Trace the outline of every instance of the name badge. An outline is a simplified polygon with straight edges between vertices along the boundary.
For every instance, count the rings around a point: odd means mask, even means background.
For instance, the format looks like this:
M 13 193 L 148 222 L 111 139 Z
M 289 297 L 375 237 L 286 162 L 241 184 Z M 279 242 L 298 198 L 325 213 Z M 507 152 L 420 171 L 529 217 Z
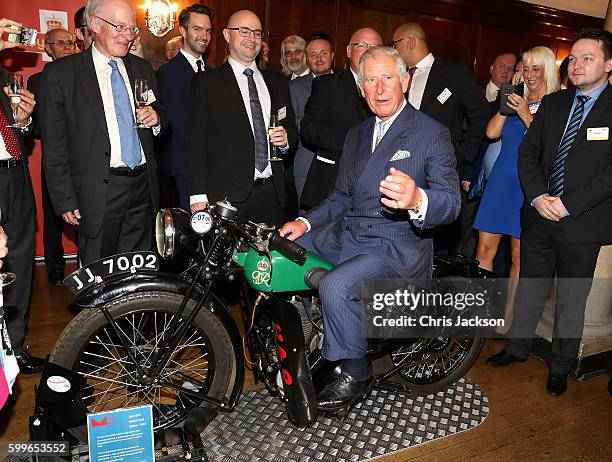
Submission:
M 447 88 L 445 88 L 438 96 L 437 98 L 440 103 L 443 104 L 445 103 L 452 94 L 452 92 Z
M 286 106 L 281 108 L 278 111 L 278 122 L 286 117 L 286 113 L 287 111 Z
M 609 127 L 595 127 L 593 128 L 587 128 L 587 141 L 609 140 Z
M 146 104 L 149 105 L 156 101 L 156 98 L 152 90 L 153 89 L 149 89 L 146 95 Z

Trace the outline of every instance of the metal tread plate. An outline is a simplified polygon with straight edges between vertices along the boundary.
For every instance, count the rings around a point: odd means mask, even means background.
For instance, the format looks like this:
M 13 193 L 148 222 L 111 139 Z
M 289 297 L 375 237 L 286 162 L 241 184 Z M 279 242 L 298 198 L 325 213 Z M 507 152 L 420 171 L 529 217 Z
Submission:
M 368 398 L 354 407 L 344 420 L 332 415 L 320 415 L 318 420 L 313 426 L 306 428 L 296 427 L 287 420 L 283 403 L 267 394 L 267 390 L 256 390 L 244 394 L 234 412 L 230 414 L 220 414 L 201 434 L 210 462 L 241 461 L 255 462 L 266 461 L 280 462 L 333 461 L 362 461 L 474 428 L 484 421 L 488 414 L 488 399 L 479 386 L 464 377 L 446 390 L 427 396 L 418 396 L 375 389 Z

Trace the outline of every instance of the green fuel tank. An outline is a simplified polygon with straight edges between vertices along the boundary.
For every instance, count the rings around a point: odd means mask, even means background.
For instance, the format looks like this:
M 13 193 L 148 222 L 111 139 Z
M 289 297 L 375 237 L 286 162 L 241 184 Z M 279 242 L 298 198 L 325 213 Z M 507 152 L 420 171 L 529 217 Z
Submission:
M 246 252 L 236 253 L 233 257 L 234 262 L 244 269 L 245 278 L 254 289 L 261 292 L 290 292 L 311 290 L 306 284 L 304 278 L 307 272 L 314 268 L 320 268 L 331 271 L 333 265 L 316 254 L 311 252 L 307 252 L 303 264 L 297 263 L 293 261 L 276 251 L 271 251 L 272 265 L 266 255 L 259 254 L 254 248 Z

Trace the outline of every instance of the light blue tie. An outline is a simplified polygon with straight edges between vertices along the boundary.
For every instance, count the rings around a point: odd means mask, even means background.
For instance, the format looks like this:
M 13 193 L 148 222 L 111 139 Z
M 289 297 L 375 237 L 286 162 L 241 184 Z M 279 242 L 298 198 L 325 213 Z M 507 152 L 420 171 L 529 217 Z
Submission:
M 128 92 L 124 81 L 118 69 L 117 63 L 114 59 L 108 62 L 112 69 L 111 78 L 111 84 L 115 110 L 116 117 L 119 131 L 121 150 L 121 159 L 128 167 L 132 169 L 139 165 L 141 161 L 141 151 L 140 144 L 135 124 L 134 116 Z

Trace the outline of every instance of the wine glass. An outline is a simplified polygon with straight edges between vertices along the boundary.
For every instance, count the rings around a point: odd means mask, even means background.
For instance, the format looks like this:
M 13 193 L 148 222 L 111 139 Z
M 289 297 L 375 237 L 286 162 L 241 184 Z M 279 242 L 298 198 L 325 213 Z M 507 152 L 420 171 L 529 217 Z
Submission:
M 275 146 L 270 140 L 270 161 L 280 161 L 283 159 L 280 157 L 278 157 L 277 152 L 277 146 Z M 271 114 L 270 119 L 268 131 L 270 137 L 270 129 L 275 128 L 278 126 L 278 118 L 277 114 Z
M 7 125 L 7 127 L 14 128 L 22 128 L 16 121 L 20 102 L 21 100 L 21 96 L 18 91 L 23 88 L 23 76 L 19 74 L 10 73 L 8 78 L 9 96 L 11 107 L 13 114 L 14 123 L 10 125 Z
M 148 101 L 149 91 L 148 83 L 146 79 L 135 79 L 134 89 L 135 109 L 141 108 L 146 106 Z M 148 128 L 142 123 L 136 125 L 137 128 Z M 135 116 L 135 120 L 137 119 Z

